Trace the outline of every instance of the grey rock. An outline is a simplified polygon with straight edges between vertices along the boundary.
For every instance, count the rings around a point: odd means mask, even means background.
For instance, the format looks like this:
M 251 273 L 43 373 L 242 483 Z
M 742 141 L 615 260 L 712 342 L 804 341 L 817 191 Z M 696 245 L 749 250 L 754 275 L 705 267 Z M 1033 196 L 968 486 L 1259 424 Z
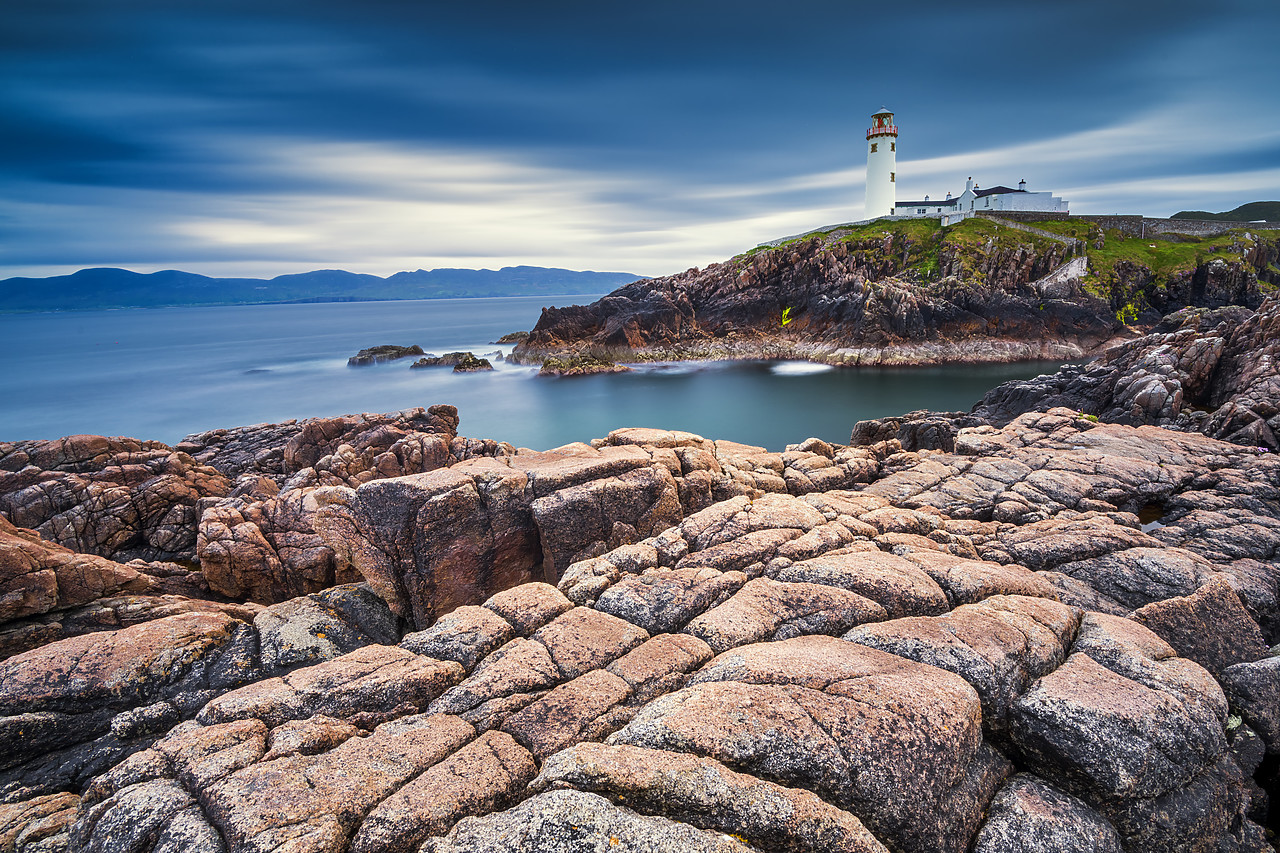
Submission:
M 485 657 L 513 638 L 516 632 L 508 622 L 487 607 L 465 605 L 440 618 L 429 629 L 405 635 L 399 646 L 420 655 L 459 662 L 468 673 Z
M 1134 611 L 1133 618 L 1149 627 L 1173 646 L 1181 655 L 1199 663 L 1216 675 L 1231 665 L 1257 660 L 1266 656 L 1269 650 L 1260 629 L 1244 607 L 1229 582 L 1215 577 L 1193 594 L 1154 602 Z
M 1123 839 L 1127 850 L 1175 850 L 1187 853 L 1206 853 L 1220 849 L 1262 851 L 1267 849 L 1259 828 L 1247 817 L 1250 795 L 1241 773 L 1229 757 L 1224 759 L 1182 785 L 1154 798 L 1141 798 L 1117 801 L 1104 805 L 1105 812 Z
M 1220 680 L 1230 704 L 1261 737 L 1272 755 L 1280 753 L 1280 656 L 1271 656 L 1259 661 L 1236 664 L 1223 670 L 1220 675 Z
M 1030 774 L 1021 773 L 1010 778 L 991 803 L 986 820 L 974 841 L 972 853 L 1123 853 L 1121 838 L 1105 817 L 1087 803 Z
M 508 811 L 488 816 L 463 819 L 447 836 L 426 840 L 418 853 L 574 853 L 612 849 L 646 851 L 650 853 L 751 853 L 752 848 L 721 833 L 704 831 L 685 824 L 659 817 L 649 817 L 615 805 L 595 794 L 572 791 L 553 791 L 533 797 Z
M 268 607 L 255 617 L 254 625 L 259 637 L 262 670 L 271 675 L 295 667 L 332 659 L 366 645 L 375 644 L 393 644 L 400 639 L 399 619 L 392 614 L 384 601 L 363 583 L 340 586 Z
M 1155 798 L 1187 783 L 1216 760 L 1226 748 L 1220 720 L 1200 718 L 1196 707 L 1183 704 L 1165 691 L 1149 688 L 1102 667 L 1087 655 L 1077 652 L 1055 671 L 1040 679 L 1013 704 L 1010 715 L 1011 736 L 1036 772 L 1088 798 Z

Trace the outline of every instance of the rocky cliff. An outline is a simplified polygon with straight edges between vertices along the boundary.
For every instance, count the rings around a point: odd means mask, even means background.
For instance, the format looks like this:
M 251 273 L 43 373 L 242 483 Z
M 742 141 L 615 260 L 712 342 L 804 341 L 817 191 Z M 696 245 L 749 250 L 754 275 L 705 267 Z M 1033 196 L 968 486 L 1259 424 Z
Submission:
M 1069 358 L 1089 352 L 1134 325 L 1152 324 L 1167 312 L 1186 306 L 1256 305 L 1260 302 L 1259 276 L 1265 288 L 1280 280 L 1280 240 L 1239 233 L 1206 240 L 1142 242 L 1085 222 L 1041 223 L 1060 231 L 1030 233 L 987 219 L 972 219 L 945 229 L 930 220 L 874 223 L 813 234 L 775 247 L 764 247 L 707 268 L 630 284 L 587 306 L 548 308 L 513 357 L 532 364 L 551 356 L 585 355 L 612 361 L 670 359 L 794 358 L 840 365 Z M 1071 254 L 1082 251 L 1080 268 L 1063 269 Z
M 1280 750 L 1280 570 L 1280 457 L 1194 433 L 1098 422 L 1070 408 L 1021 415 L 998 427 L 973 416 L 860 424 L 849 447 L 810 439 L 781 453 L 672 431 L 620 430 L 596 442 L 536 452 L 459 437 L 452 406 L 214 431 L 175 447 L 87 438 L 6 446 L 10 506 L 55 505 L 37 494 L 66 494 L 61 516 L 31 509 L 46 535 L 0 523 L 0 631 L 9 643 L 0 664 L 0 849 L 7 852 L 450 851 L 864 851 L 868 852 L 1269 851 Z M 118 542 L 123 557 L 152 541 L 196 543 L 183 565 L 71 551 Z M 174 536 L 156 541 L 145 518 L 168 516 Z M 122 517 L 123 503 L 146 503 L 151 513 Z M 204 490 L 159 488 L 168 476 Z
M 987 394 L 974 410 L 975 415 L 1000 425 L 1025 412 L 1065 406 L 1108 422 L 1155 425 L 1193 431 L 1245 445 L 1280 451 L 1280 296 L 1272 295 L 1254 312 L 1238 307 L 1215 309 L 1184 309 L 1165 318 L 1150 334 L 1106 350 L 1095 362 L 1069 366 L 1055 374 L 1003 384 Z

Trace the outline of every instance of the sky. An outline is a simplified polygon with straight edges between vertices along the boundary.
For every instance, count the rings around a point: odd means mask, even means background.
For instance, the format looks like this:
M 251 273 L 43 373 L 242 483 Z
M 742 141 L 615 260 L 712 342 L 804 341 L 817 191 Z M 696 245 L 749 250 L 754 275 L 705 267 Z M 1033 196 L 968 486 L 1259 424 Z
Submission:
M 969 175 L 982 186 L 1027 184 L 1068 199 L 1072 212 L 1165 215 L 1184 209 L 1227 210 L 1248 201 L 1280 199 L 1280 4 L 1277 0 L 1008 2 L 1001 0 L 862 2 L 858 0 L 700 0 L 492 2 L 485 0 L 7 0 L 0 9 L 0 277 L 57 275 L 96 265 L 256 278 L 330 267 L 377 274 L 443 267 L 492 268 L 520 264 L 664 275 L 726 259 L 763 241 L 863 217 L 867 125 L 882 104 L 897 113 L 899 198 L 961 192 Z

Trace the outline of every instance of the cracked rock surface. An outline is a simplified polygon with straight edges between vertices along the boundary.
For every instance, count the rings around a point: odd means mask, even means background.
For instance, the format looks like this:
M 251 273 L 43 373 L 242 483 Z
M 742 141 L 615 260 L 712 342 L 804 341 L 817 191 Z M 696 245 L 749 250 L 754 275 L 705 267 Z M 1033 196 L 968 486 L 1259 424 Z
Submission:
M 1095 422 L 1060 408 L 992 425 L 956 426 L 949 448 L 905 450 L 896 434 L 850 448 L 809 441 L 780 453 L 661 430 L 621 430 L 601 441 L 538 453 L 497 446 L 447 457 L 438 468 L 358 482 L 314 482 L 314 533 L 365 582 L 302 592 L 270 606 L 224 602 L 58 639 L 0 660 L 0 851 L 408 851 L 920 851 L 1268 851 L 1279 752 L 1280 459 L 1195 433 Z M 60 551 L 47 571 L 88 557 Z M 130 591 L 106 585 L 96 601 Z
M 1090 364 L 1069 366 L 1055 374 L 1004 384 L 989 392 L 974 410 L 976 414 L 1000 425 L 1029 410 L 1069 407 L 1109 422 L 1156 425 L 1198 432 L 1237 443 L 1280 450 L 1280 295 L 1272 294 L 1253 312 L 1239 306 L 1213 309 L 1187 308 L 1167 316 L 1149 335 L 1114 346 Z

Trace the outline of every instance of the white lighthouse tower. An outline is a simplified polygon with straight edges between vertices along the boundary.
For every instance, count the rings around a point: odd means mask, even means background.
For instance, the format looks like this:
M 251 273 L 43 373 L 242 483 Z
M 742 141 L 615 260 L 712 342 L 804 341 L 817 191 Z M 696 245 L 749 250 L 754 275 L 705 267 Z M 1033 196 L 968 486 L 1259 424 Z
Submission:
M 870 218 L 893 215 L 896 199 L 896 144 L 898 129 L 894 123 L 894 114 L 883 107 L 872 118 L 872 126 L 867 130 L 868 152 L 867 156 L 865 217 Z

